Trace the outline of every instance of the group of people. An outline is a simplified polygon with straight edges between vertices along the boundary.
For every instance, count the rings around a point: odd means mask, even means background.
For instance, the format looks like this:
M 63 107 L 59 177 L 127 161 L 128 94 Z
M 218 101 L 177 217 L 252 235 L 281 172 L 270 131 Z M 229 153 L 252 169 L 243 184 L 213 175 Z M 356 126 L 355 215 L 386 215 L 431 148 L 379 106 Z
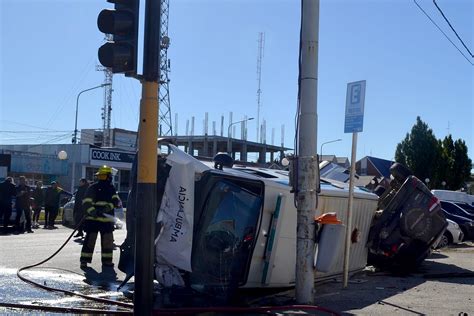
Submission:
M 80 268 L 86 268 L 88 263 L 92 262 L 93 253 L 98 233 L 101 233 L 101 257 L 102 265 L 106 267 L 113 266 L 113 255 L 114 241 L 113 237 L 115 209 L 121 202 L 115 188 L 112 183 L 113 168 L 103 165 L 96 174 L 97 181 L 90 186 L 86 179 L 80 179 L 78 189 L 75 193 L 75 199 L 73 215 L 77 231 L 76 237 L 85 237 L 80 256 Z M 54 223 L 58 214 L 60 203 L 61 195 L 73 195 L 59 187 L 56 181 L 51 182 L 51 186 L 44 190 L 41 180 L 36 183 L 36 188 L 32 189 L 27 185 L 25 177 L 19 177 L 19 184 L 16 186 L 12 178 L 8 176 L 0 185 L 0 215 L 3 219 L 4 233 L 7 233 L 7 229 L 12 212 L 12 206 L 13 198 L 16 198 L 15 234 L 22 232 L 20 221 L 22 214 L 24 214 L 26 225 L 24 230 L 28 233 L 33 233 L 32 228 L 39 228 L 39 217 L 43 206 L 45 211 L 44 229 L 55 229 Z
M 37 181 L 34 189 L 27 185 L 25 176 L 20 176 L 18 185 L 16 186 L 12 177 L 7 177 L 4 181 L 0 183 L 0 216 L 3 220 L 3 234 L 7 234 L 11 215 L 12 215 L 13 199 L 15 199 L 16 216 L 14 220 L 14 233 L 18 234 L 23 232 L 30 233 L 34 232 L 31 228 L 40 228 L 39 219 L 42 208 L 44 206 L 45 214 L 44 229 L 53 229 L 57 228 L 54 224 L 59 212 L 60 200 L 62 195 L 71 196 L 73 195 L 59 187 L 57 181 L 52 181 L 50 186 L 44 189 L 42 181 Z M 25 222 L 24 228 L 21 222 L 21 216 L 24 216 Z

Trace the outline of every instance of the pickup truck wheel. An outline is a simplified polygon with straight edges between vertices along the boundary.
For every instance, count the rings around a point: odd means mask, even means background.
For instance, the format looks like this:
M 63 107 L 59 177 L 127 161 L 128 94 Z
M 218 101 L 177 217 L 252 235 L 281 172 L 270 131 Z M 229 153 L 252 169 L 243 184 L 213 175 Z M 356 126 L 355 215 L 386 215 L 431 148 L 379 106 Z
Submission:
M 399 163 L 394 163 L 390 168 L 390 172 L 392 175 L 398 182 L 403 183 L 406 179 L 409 176 L 413 174 L 408 168 L 403 165 Z
M 452 243 L 452 237 L 451 237 L 449 232 L 445 232 L 441 237 L 439 242 L 436 248 L 438 249 L 446 247 L 451 243 Z

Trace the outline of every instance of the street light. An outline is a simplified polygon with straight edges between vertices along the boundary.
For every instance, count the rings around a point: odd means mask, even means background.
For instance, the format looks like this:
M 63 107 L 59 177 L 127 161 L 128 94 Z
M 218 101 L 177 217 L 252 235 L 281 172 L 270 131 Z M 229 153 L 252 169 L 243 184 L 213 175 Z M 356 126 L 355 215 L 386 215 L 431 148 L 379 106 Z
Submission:
M 76 102 L 75 119 L 75 124 L 74 135 L 72 141 L 73 145 L 77 143 L 77 124 L 78 112 L 78 108 L 79 98 L 82 93 L 99 88 L 112 85 L 109 83 L 105 83 L 107 84 L 102 84 L 91 88 L 80 91 L 78 95 L 77 96 Z
M 231 154 L 231 139 L 230 130 L 231 126 L 236 124 L 252 120 L 255 119 L 252 117 L 247 119 L 246 119 L 231 123 L 228 127 L 228 134 L 227 151 L 230 156 Z
M 330 143 L 341 141 L 343 140 L 341 139 L 337 139 L 329 141 L 328 141 L 321 144 L 320 149 L 320 162 L 322 161 L 323 153 L 322 148 L 323 150 L 323 145 Z

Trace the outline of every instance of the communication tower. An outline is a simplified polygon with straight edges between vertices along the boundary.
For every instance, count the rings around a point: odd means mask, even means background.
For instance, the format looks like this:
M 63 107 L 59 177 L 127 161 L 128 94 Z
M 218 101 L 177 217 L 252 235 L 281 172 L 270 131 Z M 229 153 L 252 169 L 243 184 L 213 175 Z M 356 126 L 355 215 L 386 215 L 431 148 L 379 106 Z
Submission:
M 160 124 L 158 132 L 160 136 L 172 136 L 173 134 L 171 115 L 171 109 L 169 91 L 169 81 L 170 61 L 167 56 L 167 50 L 170 44 L 170 39 L 168 36 L 169 8 L 169 0 L 161 0 L 161 10 L 160 14 L 161 18 L 160 37 L 160 71 L 159 94 L 159 120 Z
M 103 131 L 103 137 L 102 146 L 107 147 L 112 146 L 111 141 L 111 123 L 112 101 L 112 97 L 113 87 L 112 89 L 113 76 L 112 69 L 101 65 L 97 65 L 96 68 L 97 71 L 104 71 L 104 104 L 102 108 L 102 112 L 101 116 L 103 125 L 102 127 Z M 113 34 L 106 34 L 105 39 L 107 41 L 113 41 Z

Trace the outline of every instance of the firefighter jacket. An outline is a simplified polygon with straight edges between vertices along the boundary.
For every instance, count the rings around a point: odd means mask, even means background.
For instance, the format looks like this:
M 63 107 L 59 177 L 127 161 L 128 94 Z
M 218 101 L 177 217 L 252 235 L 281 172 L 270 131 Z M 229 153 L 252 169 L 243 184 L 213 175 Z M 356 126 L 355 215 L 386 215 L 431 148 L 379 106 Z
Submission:
M 93 184 L 88 188 L 83 200 L 83 209 L 86 215 L 86 220 L 107 223 L 114 223 L 114 208 L 120 204 L 120 199 L 114 187 L 109 181 L 105 180 L 103 181 L 99 181 Z

